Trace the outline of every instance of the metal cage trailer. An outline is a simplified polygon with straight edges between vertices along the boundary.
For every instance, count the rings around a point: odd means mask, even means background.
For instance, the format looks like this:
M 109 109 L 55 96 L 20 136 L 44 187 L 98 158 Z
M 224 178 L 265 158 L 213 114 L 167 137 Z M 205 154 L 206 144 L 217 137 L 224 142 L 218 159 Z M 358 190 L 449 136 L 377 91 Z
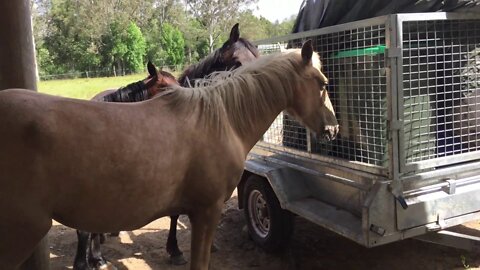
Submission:
M 280 115 L 249 154 L 242 179 L 238 187 L 239 205 L 244 208 L 250 235 L 259 244 L 268 249 L 274 249 L 284 242 L 292 231 L 292 213 L 307 219 L 367 247 L 372 247 L 407 238 L 421 236 L 428 240 L 429 232 L 440 232 L 431 237 L 454 246 L 478 249 L 478 238 L 451 238 L 443 229 L 480 218 L 480 16 L 472 14 L 438 13 L 394 14 L 255 42 L 263 54 L 300 46 L 305 40 L 312 39 L 315 48 L 321 55 L 324 72 L 329 80 L 328 90 L 340 125 L 340 133 L 336 140 L 329 142 L 317 140 L 314 134 L 285 114 Z

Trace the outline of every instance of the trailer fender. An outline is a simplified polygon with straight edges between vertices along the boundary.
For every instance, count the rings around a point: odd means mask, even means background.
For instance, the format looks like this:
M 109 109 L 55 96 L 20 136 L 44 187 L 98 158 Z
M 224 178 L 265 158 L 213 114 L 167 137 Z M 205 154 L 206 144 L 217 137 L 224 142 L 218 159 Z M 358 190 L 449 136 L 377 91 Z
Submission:
M 305 194 L 307 188 L 302 180 L 305 177 L 303 173 L 294 169 L 284 166 L 263 160 L 252 159 L 246 161 L 244 170 L 239 184 L 237 187 L 239 208 L 243 210 L 244 204 L 244 200 L 243 195 L 246 181 L 250 176 L 255 175 L 259 176 L 265 179 L 272 188 L 279 202 L 282 209 L 286 209 L 289 202 L 300 196 Z

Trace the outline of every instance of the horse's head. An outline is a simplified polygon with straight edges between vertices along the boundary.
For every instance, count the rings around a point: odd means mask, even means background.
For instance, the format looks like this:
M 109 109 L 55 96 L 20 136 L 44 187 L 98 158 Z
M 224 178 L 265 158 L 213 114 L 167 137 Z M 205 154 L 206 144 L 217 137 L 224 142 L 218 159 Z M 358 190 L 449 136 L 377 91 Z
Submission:
M 321 71 L 321 62 L 318 54 L 313 52 L 312 42 L 309 40 L 302 45 L 301 54 L 301 66 L 298 71 L 301 75 L 302 81 L 295 87 L 294 96 L 294 100 L 287 110 L 291 114 L 295 117 L 300 120 L 319 135 L 328 140 L 334 139 L 339 131 L 339 127 L 332 104 L 329 98 L 326 88 L 328 81 L 326 77 Z
M 219 55 L 220 53 L 221 60 L 226 70 L 237 68 L 243 65 L 248 62 L 252 61 L 259 57 L 259 53 L 257 48 L 251 43 L 247 40 L 240 37 L 239 24 L 237 23 L 232 27 L 229 38 L 222 46 L 218 51 Z
M 181 85 L 185 87 L 190 87 L 195 84 L 195 80 L 203 78 L 214 72 L 236 69 L 246 63 L 254 60 L 259 57 L 258 49 L 246 39 L 240 37 L 240 34 L 237 23 L 232 27 L 229 38 L 222 46 L 196 64 L 187 67 L 181 75 L 180 75 L 178 80 Z
M 175 77 L 170 73 L 165 71 L 159 70 L 149 61 L 147 65 L 147 70 L 148 68 L 149 75 L 144 81 L 150 97 L 152 97 L 159 93 L 163 91 L 167 88 L 174 85 L 179 85 L 179 84 Z

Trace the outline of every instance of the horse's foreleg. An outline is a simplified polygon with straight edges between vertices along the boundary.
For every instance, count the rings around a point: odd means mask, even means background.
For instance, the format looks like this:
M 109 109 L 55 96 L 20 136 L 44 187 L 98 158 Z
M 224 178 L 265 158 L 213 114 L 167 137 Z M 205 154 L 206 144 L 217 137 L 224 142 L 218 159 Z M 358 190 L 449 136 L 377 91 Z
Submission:
M 177 223 L 179 216 L 180 215 L 175 215 L 177 216 L 170 216 L 171 221 L 170 226 L 170 228 L 168 236 L 166 248 L 168 253 L 169 253 L 172 264 L 177 265 L 182 265 L 187 263 L 187 262 L 183 255 L 183 252 L 179 249 L 176 235 L 177 233 Z
M 191 263 L 190 270 L 207 270 L 209 266 L 210 254 L 214 236 L 215 230 L 218 224 L 221 214 L 221 210 L 224 202 L 206 209 L 196 209 L 193 213 L 189 214 L 192 228 L 191 257 Z
M 46 234 L 51 226 L 51 220 L 49 217 L 37 215 L 26 215 L 26 211 L 22 212 L 17 212 L 13 211 L 6 216 L 0 215 L 0 269 L 5 270 L 13 270 L 18 268 L 31 254 Z
M 74 261 L 73 269 L 76 270 L 83 270 L 90 269 L 89 266 L 87 258 L 88 253 L 87 250 L 89 246 L 89 242 L 91 235 L 90 233 L 83 231 L 77 230 L 77 238 L 78 240 L 77 245 L 77 249 Z

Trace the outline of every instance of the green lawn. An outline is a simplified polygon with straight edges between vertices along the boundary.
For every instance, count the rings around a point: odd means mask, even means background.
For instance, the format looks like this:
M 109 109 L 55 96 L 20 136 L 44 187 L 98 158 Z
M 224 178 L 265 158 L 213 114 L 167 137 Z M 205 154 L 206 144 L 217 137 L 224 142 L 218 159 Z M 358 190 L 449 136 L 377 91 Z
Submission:
M 59 96 L 82 99 L 89 99 L 99 92 L 109 89 L 116 89 L 127 84 L 138 81 L 146 77 L 145 73 L 140 74 L 115 77 L 93 78 L 86 78 L 63 80 L 55 80 L 38 82 L 38 91 L 44 93 Z

